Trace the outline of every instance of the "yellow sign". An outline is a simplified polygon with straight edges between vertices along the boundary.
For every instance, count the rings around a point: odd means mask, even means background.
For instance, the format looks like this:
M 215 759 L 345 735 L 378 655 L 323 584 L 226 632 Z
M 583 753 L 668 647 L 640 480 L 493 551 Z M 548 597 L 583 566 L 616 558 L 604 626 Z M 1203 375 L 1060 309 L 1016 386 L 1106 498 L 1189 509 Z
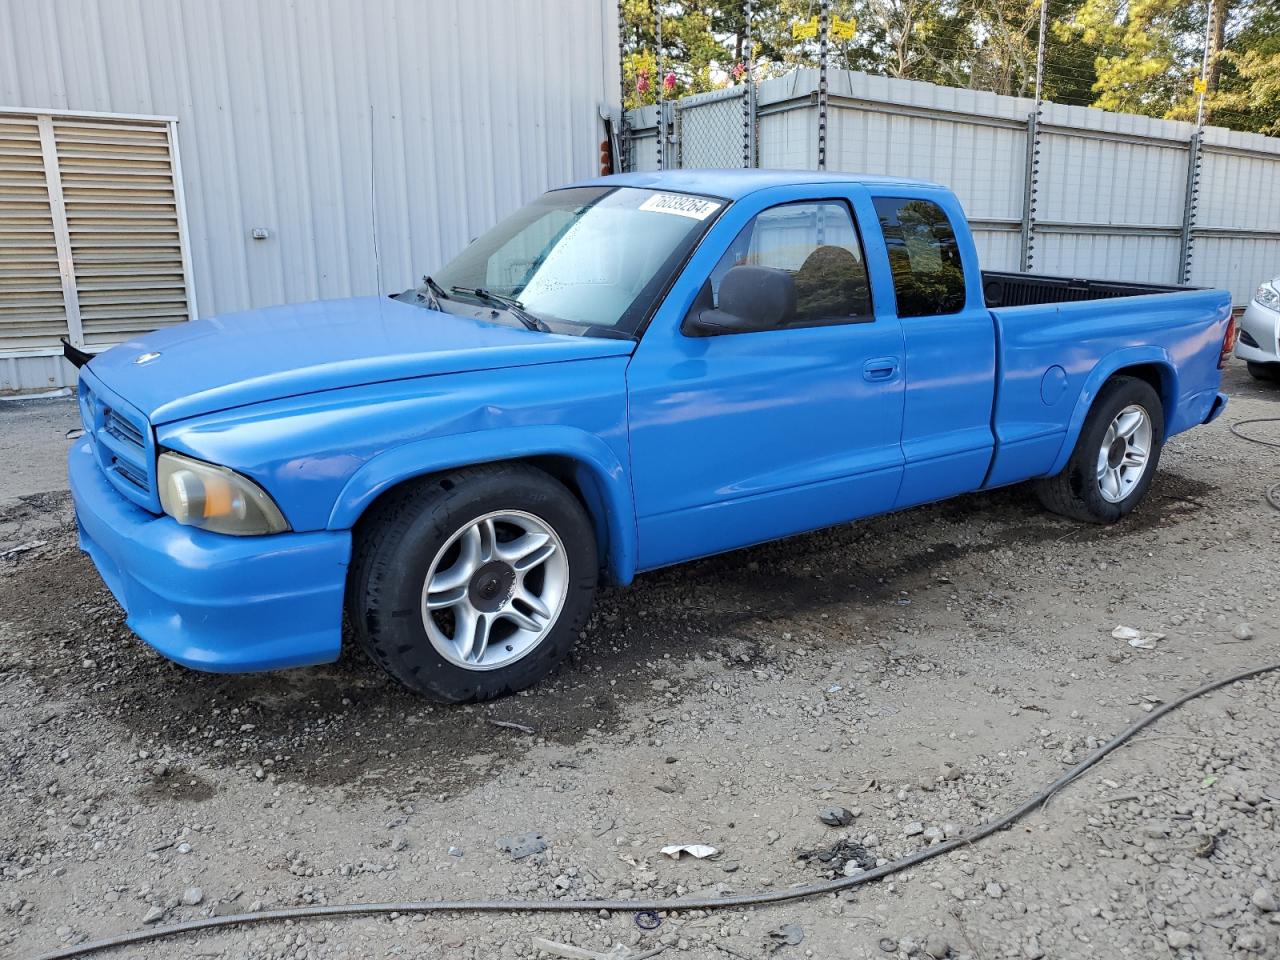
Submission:
M 1207 86 L 1205 79 L 1203 77 L 1199 77 L 1194 80 L 1193 87 L 1194 91 L 1198 94 L 1202 94 L 1206 92 Z
M 841 40 L 853 40 L 856 29 L 856 19 L 845 20 L 835 15 L 829 25 L 828 32 L 830 37 Z M 793 24 L 792 28 L 793 36 L 798 39 L 812 39 L 817 37 L 819 33 L 819 24 L 817 16 L 813 16 L 807 21 Z
M 836 15 L 831 22 L 830 31 L 830 35 L 835 38 L 848 41 L 853 39 L 856 31 L 856 19 L 844 20 Z
M 806 22 L 793 24 L 792 30 L 793 36 L 799 39 L 813 38 L 817 36 L 818 32 L 818 17 L 815 15 Z

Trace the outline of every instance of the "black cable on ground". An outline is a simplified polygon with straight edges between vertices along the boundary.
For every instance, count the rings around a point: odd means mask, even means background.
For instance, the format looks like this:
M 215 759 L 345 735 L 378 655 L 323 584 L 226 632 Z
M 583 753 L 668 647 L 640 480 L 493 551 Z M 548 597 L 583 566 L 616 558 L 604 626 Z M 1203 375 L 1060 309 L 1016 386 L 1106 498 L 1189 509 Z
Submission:
M 1269 447 L 1280 448 L 1280 441 L 1276 441 L 1252 436 L 1242 432 L 1238 428 L 1249 424 L 1272 423 L 1280 423 L 1280 418 L 1256 418 L 1238 421 L 1229 425 L 1230 431 L 1236 436 L 1247 441 Z M 1280 512 L 1280 482 L 1276 482 L 1267 488 L 1264 495 L 1269 504 Z
M 852 877 L 800 885 L 781 890 L 712 897 L 693 897 L 647 900 L 444 900 L 310 906 L 206 918 L 162 926 L 88 942 L 41 955 L 32 960 L 67 960 L 114 948 L 190 933 L 245 924 L 339 916 L 397 913 L 477 912 L 482 913 L 595 912 L 602 910 L 625 912 L 726 909 L 786 902 L 844 890 L 878 880 L 981 840 L 1009 826 L 1049 800 L 1056 793 L 1161 717 L 1193 700 L 1228 685 L 1280 669 L 1280 663 L 1272 663 L 1209 682 L 1154 709 L 1033 796 L 998 819 L 975 828 L 960 837 L 937 844 Z

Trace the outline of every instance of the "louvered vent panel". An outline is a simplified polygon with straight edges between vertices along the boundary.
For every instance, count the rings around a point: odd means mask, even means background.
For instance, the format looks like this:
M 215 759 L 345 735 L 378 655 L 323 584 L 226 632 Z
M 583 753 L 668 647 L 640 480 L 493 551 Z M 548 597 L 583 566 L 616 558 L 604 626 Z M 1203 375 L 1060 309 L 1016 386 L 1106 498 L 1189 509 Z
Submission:
M 93 351 L 121 342 L 133 335 L 190 319 L 183 264 L 178 203 L 167 125 L 162 123 L 54 118 L 54 132 L 85 347 Z
M 0 353 L 54 349 L 68 330 L 58 258 L 54 222 L 46 180 L 38 122 L 35 117 L 0 115 Z

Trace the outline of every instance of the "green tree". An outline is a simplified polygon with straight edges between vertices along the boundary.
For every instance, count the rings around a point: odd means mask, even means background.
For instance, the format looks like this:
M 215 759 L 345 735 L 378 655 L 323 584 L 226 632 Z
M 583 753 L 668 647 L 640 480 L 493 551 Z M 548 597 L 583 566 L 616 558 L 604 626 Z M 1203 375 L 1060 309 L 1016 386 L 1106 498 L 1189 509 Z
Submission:
M 818 14 L 818 3 L 814 0 L 782 0 L 771 5 L 773 13 L 767 22 L 768 43 L 781 52 L 775 68 L 766 72 L 780 73 L 797 66 L 816 67 L 820 61 L 820 44 L 818 38 L 796 38 L 793 27 L 805 23 Z M 865 0 L 831 0 L 830 16 L 857 22 L 857 30 L 852 41 L 831 37 L 829 43 L 828 62 L 831 67 L 855 70 L 868 70 L 881 59 L 876 50 L 876 24 L 865 14 Z
M 1225 40 L 1217 86 L 1208 93 L 1206 107 L 1213 122 L 1233 128 L 1280 136 L 1280 4 L 1257 5 L 1236 33 Z
M 1200 99 L 1193 86 L 1204 64 L 1206 31 L 1210 39 L 1206 119 L 1239 128 L 1280 134 L 1280 0 L 1138 0 L 1136 0 L 1049 0 L 1043 87 L 1045 99 L 1162 117 L 1194 119 Z M 1015 95 L 1030 95 L 1034 88 L 1041 0 L 831 0 L 831 15 L 858 23 L 852 40 L 831 39 L 830 66 Z M 818 39 L 797 37 L 792 28 L 818 14 L 819 0 L 754 0 L 749 51 L 743 0 L 623 0 L 624 81 L 628 108 L 734 83 L 749 59 L 759 79 L 798 67 L 818 65 Z M 663 15 L 662 48 L 657 47 L 655 13 Z M 662 86 L 665 75 L 672 77 L 673 88 Z
M 1095 64 L 1098 49 L 1063 28 L 1074 19 L 1080 0 L 1049 0 L 1049 29 L 1047 33 L 1043 85 L 1043 97 L 1054 102 L 1077 105 L 1092 105 L 1095 98 L 1094 86 L 1097 80 Z
M 1095 107 L 1183 120 L 1196 118 L 1200 99 L 1194 85 L 1204 68 L 1206 82 L 1205 120 L 1247 130 L 1276 133 L 1280 114 L 1280 4 L 1275 0 L 1213 0 L 1207 5 L 1189 0 L 1085 0 L 1071 18 L 1059 26 L 1060 39 L 1074 38 L 1095 49 Z
M 1071 17 L 1056 26 L 1063 40 L 1074 39 L 1097 51 L 1094 60 L 1096 100 L 1093 105 L 1104 109 L 1162 117 L 1187 100 L 1201 62 L 1205 20 L 1204 7 L 1186 0 L 1084 0 Z
M 817 66 L 821 49 L 817 37 L 797 37 L 793 28 L 818 15 L 819 0 L 754 0 L 751 28 L 751 51 L 745 50 L 746 26 L 742 0 L 723 0 L 698 5 L 679 0 L 624 0 L 624 64 L 628 106 L 654 102 L 658 94 L 655 10 L 663 11 L 662 72 L 676 74 L 675 96 L 697 92 L 730 82 L 749 56 L 759 77 L 778 75 L 797 66 Z M 1012 33 L 999 27 L 1003 11 L 985 25 L 974 16 L 986 0 L 831 0 L 830 15 L 858 24 L 853 39 L 830 38 L 828 63 L 833 67 L 889 74 L 898 77 L 969 86 L 973 79 L 973 65 L 979 54 L 990 53 L 998 43 L 1008 47 L 1005 34 L 1019 36 L 1015 46 L 1020 62 L 1026 59 L 1026 25 L 1020 20 Z M 990 0 L 1023 13 L 1025 4 L 1037 0 Z M 984 44 L 974 42 L 978 28 L 987 34 Z M 1012 54 L 1000 54 L 1001 64 L 1014 58 Z
M 667 99 L 710 90 L 716 87 L 715 67 L 727 59 L 724 46 L 712 29 L 712 16 L 704 6 L 657 0 L 624 0 L 622 29 L 623 49 L 623 81 L 626 94 L 625 105 L 630 108 L 653 103 L 660 97 Z M 662 47 L 658 48 L 655 5 L 662 9 Z M 667 74 L 674 77 L 674 89 L 668 89 L 663 85 Z
M 968 65 L 968 86 L 1007 95 L 1025 95 L 1033 92 L 1040 13 L 1040 0 L 968 0 L 971 35 L 975 38 Z

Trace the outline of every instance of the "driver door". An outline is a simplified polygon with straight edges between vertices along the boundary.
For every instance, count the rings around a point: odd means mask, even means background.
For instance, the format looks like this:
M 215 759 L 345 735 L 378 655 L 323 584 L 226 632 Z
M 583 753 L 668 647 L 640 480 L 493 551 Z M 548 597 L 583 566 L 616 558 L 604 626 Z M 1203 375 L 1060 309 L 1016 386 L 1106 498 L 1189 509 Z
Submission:
M 648 569 L 885 511 L 892 506 L 902 478 L 903 338 L 891 296 L 873 288 L 866 254 L 883 257 L 883 247 L 874 230 L 860 236 L 854 212 L 870 205 L 860 187 L 826 184 L 809 188 L 760 191 L 733 205 L 712 229 L 653 319 L 628 367 L 630 438 L 641 569 Z M 733 265 L 767 266 L 789 272 L 796 284 L 795 308 L 772 329 L 701 336 L 685 322 L 689 308 L 715 306 L 719 280 Z

